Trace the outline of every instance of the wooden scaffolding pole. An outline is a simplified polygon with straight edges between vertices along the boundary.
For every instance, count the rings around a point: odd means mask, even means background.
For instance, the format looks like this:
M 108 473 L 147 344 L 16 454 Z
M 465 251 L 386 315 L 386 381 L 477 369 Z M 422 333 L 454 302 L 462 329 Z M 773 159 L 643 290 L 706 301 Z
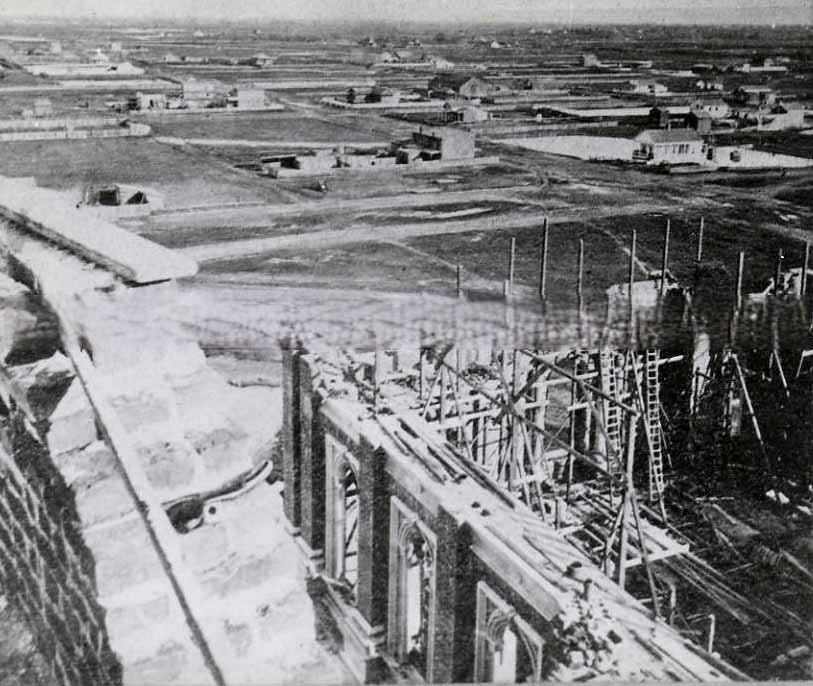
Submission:
M 735 368 L 736 373 L 751 420 L 752 426 L 759 444 L 764 468 L 770 472 L 770 463 L 751 399 L 739 361 L 736 354 L 731 353 L 731 357 Z
M 635 325 L 634 281 L 635 277 L 635 268 L 637 231 L 633 228 L 631 234 L 629 257 L 628 290 L 629 313 L 628 328 L 628 345 L 632 345 L 634 337 Z
M 543 221 L 543 231 L 542 244 L 540 258 L 539 295 L 544 304 L 546 300 L 547 256 L 548 254 L 549 224 L 548 217 L 545 217 Z
M 626 416 L 628 423 L 626 453 L 625 490 L 622 505 L 619 558 L 618 563 L 618 583 L 621 588 L 625 588 L 626 580 L 626 565 L 628 556 L 629 540 L 630 517 L 632 513 L 632 500 L 635 496 L 633 481 L 634 458 L 637 417 L 630 413 Z
M 580 238 L 579 241 L 577 265 L 577 302 L 579 322 L 582 323 L 584 316 L 584 301 L 583 282 L 584 260 L 584 240 Z
M 507 291 L 508 295 L 512 295 L 514 286 L 515 270 L 516 246 L 516 238 L 511 236 L 509 251 L 508 274 L 508 287 Z
M 776 260 L 774 280 L 774 295 L 778 295 L 780 293 L 782 285 L 782 263 L 784 259 L 784 252 L 781 247 L 778 251 Z
M 668 267 L 670 240 L 670 234 L 671 228 L 669 219 L 667 219 L 664 234 L 664 241 L 662 257 L 661 276 L 659 291 L 659 301 L 662 303 L 666 288 L 667 278 L 666 276 Z

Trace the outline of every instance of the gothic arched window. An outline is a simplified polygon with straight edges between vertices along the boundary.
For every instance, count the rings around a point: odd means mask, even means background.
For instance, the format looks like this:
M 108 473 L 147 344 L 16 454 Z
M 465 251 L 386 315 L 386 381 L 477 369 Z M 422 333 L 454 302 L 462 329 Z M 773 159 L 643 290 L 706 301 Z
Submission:
M 390 556 L 389 579 L 389 629 L 388 640 L 390 653 L 405 667 L 414 669 L 424 680 L 431 681 L 434 625 L 436 546 L 434 534 L 394 496 L 391 503 Z
M 330 437 L 326 437 L 326 529 L 325 568 L 329 576 L 338 582 L 346 600 L 355 604 L 358 576 L 358 553 L 359 491 L 356 473 L 358 466 L 350 453 Z
M 531 628 L 529 624 L 519 617 L 514 609 L 497 595 L 488 585 L 481 581 L 477 587 L 477 614 L 474 682 L 527 683 L 538 682 L 541 678 L 542 651 L 544 643 L 538 633 Z

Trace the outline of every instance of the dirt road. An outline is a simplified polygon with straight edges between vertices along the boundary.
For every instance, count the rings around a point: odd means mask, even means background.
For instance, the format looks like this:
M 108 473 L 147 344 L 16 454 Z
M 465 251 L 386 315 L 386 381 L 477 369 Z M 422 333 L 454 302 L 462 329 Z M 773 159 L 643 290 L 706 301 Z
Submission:
M 271 237 L 205 244 L 182 249 L 183 253 L 202 263 L 266 254 L 284 248 L 299 248 L 304 249 L 370 241 L 394 241 L 412 237 L 505 229 L 527 228 L 542 225 L 542 212 L 531 213 L 514 212 L 459 220 L 406 223 L 373 226 L 368 224 L 356 225 L 344 229 L 322 230 Z M 618 207 L 597 207 L 574 212 L 568 211 L 548 213 L 551 224 L 590 220 L 618 214 Z M 674 210 L 673 205 L 640 204 L 633 208 L 625 207 L 625 214 L 642 214 Z
M 168 230 L 180 228 L 214 228 L 238 226 L 260 226 L 274 219 L 297 217 L 319 214 L 327 216 L 343 212 L 357 212 L 465 203 L 511 202 L 524 203 L 528 201 L 516 198 L 511 192 L 528 188 L 526 185 L 506 188 L 451 191 L 441 191 L 430 193 L 402 193 L 397 195 L 361 198 L 312 200 L 281 204 L 259 204 L 193 208 L 156 212 L 147 219 L 126 220 L 122 222 L 152 233 L 164 229 Z

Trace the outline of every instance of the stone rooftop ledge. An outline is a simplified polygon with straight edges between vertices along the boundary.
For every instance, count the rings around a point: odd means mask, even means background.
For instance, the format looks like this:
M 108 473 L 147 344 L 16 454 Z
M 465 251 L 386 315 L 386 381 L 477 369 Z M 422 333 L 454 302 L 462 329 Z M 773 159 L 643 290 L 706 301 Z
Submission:
M 102 219 L 81 212 L 67 193 L 37 187 L 31 179 L 0 177 L 0 215 L 51 241 L 80 255 L 84 258 L 109 270 L 127 281 L 142 284 L 193 276 L 199 267 L 195 261 L 156 244 Z

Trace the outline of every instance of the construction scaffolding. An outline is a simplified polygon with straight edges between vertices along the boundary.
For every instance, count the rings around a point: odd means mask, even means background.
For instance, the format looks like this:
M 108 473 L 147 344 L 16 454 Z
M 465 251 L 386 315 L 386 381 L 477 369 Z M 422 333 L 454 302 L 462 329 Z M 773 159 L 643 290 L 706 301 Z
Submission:
M 659 395 L 659 371 L 660 365 L 682 361 L 682 357 L 661 359 L 658 352 L 578 351 L 562 355 L 529 350 L 497 351 L 481 362 L 478 355 L 454 349 L 426 350 L 420 353 L 417 390 L 421 417 L 439 428 L 445 438 L 494 481 L 575 542 L 623 586 L 628 569 L 683 552 L 687 547 L 667 537 L 659 527 L 667 519 L 663 505 L 665 452 Z M 635 458 L 646 461 L 646 479 L 640 479 Z M 641 483 L 646 507 L 639 501 L 638 490 Z M 639 447 L 638 435 L 644 436 L 642 451 Z

